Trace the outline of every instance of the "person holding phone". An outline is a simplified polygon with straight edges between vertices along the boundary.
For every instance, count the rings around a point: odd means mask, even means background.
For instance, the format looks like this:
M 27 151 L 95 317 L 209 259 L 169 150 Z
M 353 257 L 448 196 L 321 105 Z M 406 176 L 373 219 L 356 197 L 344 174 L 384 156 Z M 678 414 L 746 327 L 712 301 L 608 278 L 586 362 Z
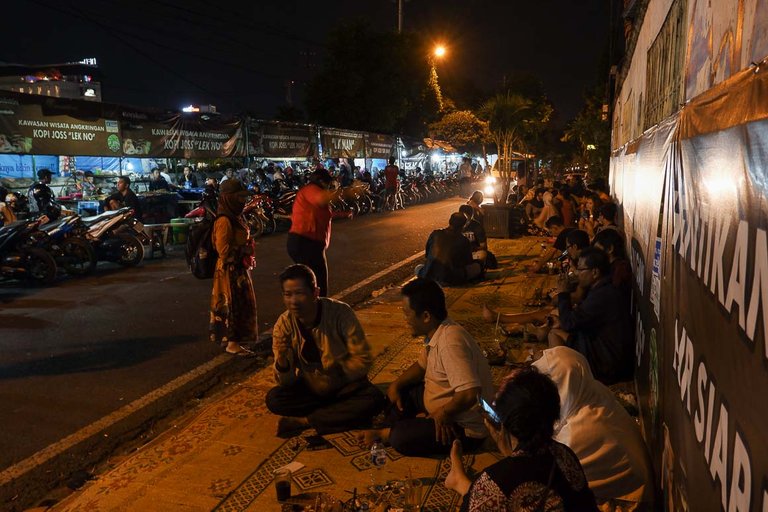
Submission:
M 467 474 L 463 465 L 461 443 L 454 442 L 451 451 L 451 468 L 444 485 L 463 496 L 462 510 L 468 512 L 493 511 L 510 511 L 527 510 L 555 510 L 587 512 L 598 510 L 594 497 L 578 459 L 571 449 L 553 439 L 554 425 L 560 414 L 560 401 L 557 388 L 550 378 L 542 374 L 534 366 L 512 371 L 504 380 L 492 404 L 480 397 L 480 410 L 487 428 L 505 458 L 483 470 L 473 482 Z
M 366 431 L 359 440 L 369 445 L 375 438 L 387 442 L 401 454 L 409 456 L 426 456 L 449 454 L 452 440 L 458 439 L 467 450 L 475 450 L 482 445 L 488 434 L 476 405 L 478 395 L 490 400 L 493 395 L 493 385 L 489 365 L 478 344 L 467 331 L 448 317 L 443 289 L 434 281 L 419 277 L 403 287 L 403 314 L 414 336 L 423 336 L 425 341 L 419 357 L 388 389 L 389 406 L 385 411 L 388 428 Z

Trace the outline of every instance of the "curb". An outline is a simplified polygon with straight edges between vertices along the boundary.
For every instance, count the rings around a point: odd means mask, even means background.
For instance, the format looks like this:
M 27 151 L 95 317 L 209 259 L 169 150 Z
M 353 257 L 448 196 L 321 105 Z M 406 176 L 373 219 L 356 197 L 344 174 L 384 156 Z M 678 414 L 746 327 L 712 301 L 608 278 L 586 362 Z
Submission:
M 154 428 L 159 422 L 181 417 L 195 407 L 201 397 L 210 396 L 222 387 L 232 382 L 239 381 L 255 371 L 264 367 L 265 358 L 234 358 L 224 353 L 206 363 L 197 367 L 93 423 L 58 441 L 0 472 L 0 509 L 12 512 L 25 510 L 60 486 L 79 487 L 82 481 L 89 478 L 92 470 L 126 445 L 143 444 L 156 434 Z M 369 297 L 371 285 L 391 276 L 388 280 L 398 283 L 414 272 L 408 264 L 423 256 L 424 252 L 419 252 L 372 275 L 360 282 L 332 296 L 336 300 L 346 299 L 354 307 Z

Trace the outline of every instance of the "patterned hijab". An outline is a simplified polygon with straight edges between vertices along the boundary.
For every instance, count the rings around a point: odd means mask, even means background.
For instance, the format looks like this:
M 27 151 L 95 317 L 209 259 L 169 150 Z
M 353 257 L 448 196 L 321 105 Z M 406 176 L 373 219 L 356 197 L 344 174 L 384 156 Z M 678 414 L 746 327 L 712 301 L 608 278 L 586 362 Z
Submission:
M 233 219 L 237 219 L 242 227 L 247 230 L 246 225 L 242 217 L 242 213 L 246 202 L 245 198 L 248 194 L 247 190 L 239 181 L 232 179 L 225 182 L 221 185 L 218 203 L 217 214 L 227 216 Z

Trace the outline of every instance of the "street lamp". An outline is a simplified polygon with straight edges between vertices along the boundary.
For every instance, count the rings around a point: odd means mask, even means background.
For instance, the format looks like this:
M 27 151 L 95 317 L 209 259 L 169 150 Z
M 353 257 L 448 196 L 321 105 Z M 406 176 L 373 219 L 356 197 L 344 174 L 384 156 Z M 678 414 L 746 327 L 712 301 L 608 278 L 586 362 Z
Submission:
M 443 44 L 437 44 L 429 55 L 428 59 L 430 66 L 430 73 L 429 82 L 431 87 L 434 87 L 438 106 L 438 111 L 443 111 L 443 100 L 438 81 L 436 65 L 436 60 L 441 60 L 445 57 L 447 50 Z

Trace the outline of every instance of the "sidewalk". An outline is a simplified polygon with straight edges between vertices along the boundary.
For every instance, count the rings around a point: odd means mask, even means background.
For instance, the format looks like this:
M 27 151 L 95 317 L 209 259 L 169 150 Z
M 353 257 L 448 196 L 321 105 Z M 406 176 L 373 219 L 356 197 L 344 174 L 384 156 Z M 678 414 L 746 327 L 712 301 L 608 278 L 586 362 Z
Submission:
M 346 501 L 353 489 L 362 494 L 371 483 L 369 453 L 358 447 L 352 432 L 326 436 L 334 448 L 320 451 L 307 451 L 305 437 L 313 431 L 286 441 L 275 437 L 277 418 L 265 410 L 264 397 L 273 384 L 270 366 L 204 403 L 169 430 L 131 454 L 112 457 L 98 477 L 51 508 L 34 509 L 72 512 L 183 510 L 194 511 L 260 511 L 281 510 L 275 499 L 272 477 L 273 470 L 292 462 L 300 462 L 305 467 L 293 473 L 293 494 L 320 491 Z M 545 291 L 554 286 L 554 276 L 539 275 L 525 278 L 524 264 L 539 253 L 541 238 L 527 237 L 513 240 L 490 240 L 490 248 L 498 257 L 501 269 L 490 272 L 484 282 L 470 287 L 446 289 L 450 316 L 468 329 L 483 347 L 493 351 L 495 325 L 483 322 L 481 312 L 483 303 L 524 311 L 523 304 L 540 288 Z M 401 317 L 399 288 L 390 288 L 355 308 L 377 358 L 369 375 L 374 383 L 384 387 L 414 361 L 422 342 L 411 337 Z M 407 458 L 388 448 L 388 463 L 380 471 L 385 480 L 402 479 L 410 475 L 423 481 L 422 510 L 454 510 L 459 503 L 457 494 L 442 485 L 449 468 L 447 459 Z M 476 471 L 498 460 L 498 454 L 486 453 L 475 456 L 465 456 L 466 462 Z M 532 345 L 518 340 L 511 354 L 516 361 L 524 361 Z M 497 383 L 510 367 L 493 366 L 494 379 Z

